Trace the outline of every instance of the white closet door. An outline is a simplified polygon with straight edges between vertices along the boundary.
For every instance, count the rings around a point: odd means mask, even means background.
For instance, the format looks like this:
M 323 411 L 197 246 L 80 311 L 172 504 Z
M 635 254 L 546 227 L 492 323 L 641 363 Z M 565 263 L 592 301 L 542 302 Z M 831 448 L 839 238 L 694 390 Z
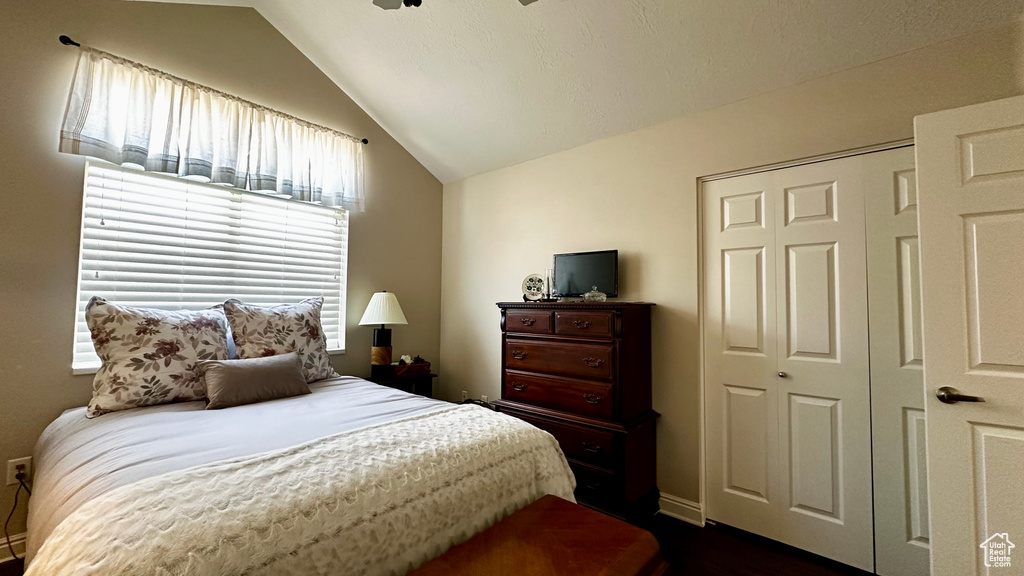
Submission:
M 706 183 L 704 187 L 705 293 L 705 345 L 707 493 L 709 516 L 715 520 L 772 538 L 778 538 L 776 502 L 780 499 L 778 467 L 778 415 L 775 292 L 775 225 L 773 192 L 764 173 Z
M 873 567 L 870 420 L 866 268 L 864 214 L 865 161 L 863 155 L 777 171 L 777 327 L 779 383 L 780 445 L 780 482 L 784 491 L 780 517 L 780 541 L 871 571 Z
M 1024 468 L 1024 190 L 1024 96 L 999 101 L 917 117 L 916 122 L 925 355 L 924 363 L 931 514 L 931 563 L 934 576 L 1024 575 L 1024 499 L 1020 482 Z M 984 402 L 943 403 L 935 396 L 939 387 L 954 387 L 964 395 L 982 396 Z
M 705 383 L 708 478 L 708 517 L 747 530 L 865 569 L 873 570 L 870 425 L 866 271 L 864 233 L 864 159 L 853 157 L 707 183 L 704 187 L 705 227 Z M 733 219 L 733 203 L 761 201 L 761 208 L 746 209 Z M 764 271 L 740 275 L 744 267 L 735 256 L 750 254 L 745 269 Z M 739 293 L 736 286 L 753 286 Z
M 885 153 L 865 156 L 873 164 L 866 174 L 866 197 L 872 408 L 872 424 L 876 565 L 876 573 L 885 576 L 926 576 L 929 572 L 929 530 L 924 399 L 919 248 L 917 228 L 917 184 L 913 146 Z

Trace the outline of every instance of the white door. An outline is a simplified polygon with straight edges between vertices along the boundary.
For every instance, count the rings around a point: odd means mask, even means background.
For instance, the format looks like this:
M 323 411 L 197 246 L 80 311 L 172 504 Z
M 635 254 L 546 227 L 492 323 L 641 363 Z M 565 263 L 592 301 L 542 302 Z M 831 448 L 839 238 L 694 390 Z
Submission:
M 872 422 L 874 508 L 876 573 L 885 576 L 926 576 L 929 572 L 929 534 L 921 313 L 917 221 L 917 184 L 913 146 L 884 153 L 863 156 L 874 164 L 866 172 L 866 194 Z
M 704 184 L 705 284 L 705 378 L 708 518 L 748 530 L 870 571 L 873 567 L 870 420 L 863 181 L 864 159 L 854 157 L 710 182 Z
M 925 353 L 924 370 L 927 425 L 932 571 L 933 576 L 1005 575 L 1024 574 L 1024 96 L 917 117 L 916 122 L 918 193 Z M 984 402 L 942 403 L 935 394 L 942 387 L 957 388 L 963 395 L 983 397 Z M 1006 552 L 1010 554 L 1010 567 L 997 567 Z
M 769 173 L 704 183 L 705 294 L 705 400 L 708 518 L 775 539 L 780 537 L 777 520 L 780 495 L 778 467 L 778 387 L 777 382 L 775 197 Z

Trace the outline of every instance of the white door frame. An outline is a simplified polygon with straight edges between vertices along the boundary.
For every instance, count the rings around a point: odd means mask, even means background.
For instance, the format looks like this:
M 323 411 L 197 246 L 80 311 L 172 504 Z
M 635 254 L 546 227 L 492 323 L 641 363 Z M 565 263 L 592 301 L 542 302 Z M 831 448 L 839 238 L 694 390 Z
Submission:
M 706 413 L 705 388 L 705 328 L 704 324 L 705 308 L 705 270 L 704 247 L 705 238 L 704 221 L 704 184 L 711 181 L 816 163 L 911 146 L 915 143 L 913 137 L 896 141 L 782 162 L 704 176 L 697 178 L 697 207 L 698 298 L 699 366 L 698 379 L 700 387 L 699 396 L 700 411 L 699 420 L 699 440 L 700 444 L 699 459 L 700 489 L 699 493 L 701 520 L 702 527 L 707 522 Z

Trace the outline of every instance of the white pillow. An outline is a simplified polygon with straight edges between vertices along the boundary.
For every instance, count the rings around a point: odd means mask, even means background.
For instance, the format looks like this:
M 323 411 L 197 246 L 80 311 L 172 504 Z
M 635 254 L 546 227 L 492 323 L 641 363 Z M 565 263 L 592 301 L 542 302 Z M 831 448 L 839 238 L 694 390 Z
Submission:
M 224 311 L 230 325 L 238 358 L 244 359 L 270 356 L 292 352 L 298 352 L 306 382 L 312 382 L 334 376 L 334 372 L 327 349 L 326 339 L 321 324 L 322 297 L 316 297 L 294 304 L 271 306 L 260 306 L 247 304 L 235 299 L 224 302 Z
M 172 312 L 119 305 L 94 296 L 86 307 L 86 319 L 97 355 L 104 362 L 94 378 L 93 395 L 86 412 L 89 418 L 110 412 L 136 407 L 202 399 L 206 396 L 203 379 L 198 363 L 203 360 L 222 360 L 228 358 L 227 325 L 224 313 L 218 309 Z

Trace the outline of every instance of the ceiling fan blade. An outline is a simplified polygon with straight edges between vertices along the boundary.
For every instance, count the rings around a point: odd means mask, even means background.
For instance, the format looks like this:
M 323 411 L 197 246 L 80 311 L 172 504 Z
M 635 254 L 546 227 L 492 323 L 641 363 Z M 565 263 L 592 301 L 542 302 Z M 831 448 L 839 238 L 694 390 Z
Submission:
M 524 6 L 528 5 L 537 1 L 538 0 L 519 0 L 522 5 Z

